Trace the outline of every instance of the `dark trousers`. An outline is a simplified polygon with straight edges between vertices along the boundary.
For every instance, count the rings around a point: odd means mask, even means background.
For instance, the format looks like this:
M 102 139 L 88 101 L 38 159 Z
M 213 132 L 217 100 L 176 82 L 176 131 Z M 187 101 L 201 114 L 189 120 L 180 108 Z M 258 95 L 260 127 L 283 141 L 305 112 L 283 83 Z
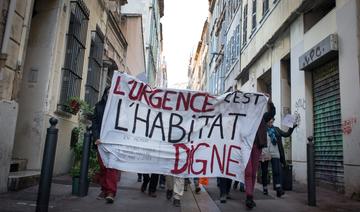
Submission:
M 276 158 L 272 158 L 271 161 L 272 170 L 273 178 L 273 182 L 276 188 L 280 188 L 281 186 L 281 172 L 280 159 Z M 262 177 L 262 183 L 264 187 L 267 186 L 268 182 L 268 165 L 269 161 L 265 161 L 263 162 L 259 162 L 261 163 Z
M 159 181 L 160 185 L 165 185 L 165 182 L 166 180 L 164 175 L 160 175 L 160 180 Z
M 231 179 L 223 178 L 218 178 L 219 180 L 220 196 L 227 195 L 229 194 L 231 187 L 232 181 Z
M 149 174 L 143 174 L 143 183 L 142 187 L 146 189 L 147 185 L 149 184 L 149 192 L 156 192 L 156 188 L 158 183 L 159 177 L 159 175 L 157 174 L 151 174 L 151 178 Z M 150 184 L 148 183 L 150 182 Z

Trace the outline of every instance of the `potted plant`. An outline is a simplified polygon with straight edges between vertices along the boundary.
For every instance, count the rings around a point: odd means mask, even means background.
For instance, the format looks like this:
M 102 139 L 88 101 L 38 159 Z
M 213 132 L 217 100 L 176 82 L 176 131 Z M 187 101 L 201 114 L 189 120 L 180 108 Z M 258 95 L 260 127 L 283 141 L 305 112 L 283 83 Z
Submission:
M 69 98 L 65 105 L 63 105 L 63 107 L 64 111 L 72 114 L 75 115 L 79 112 L 84 101 L 79 98 L 80 97 L 74 96 Z
M 78 139 L 76 143 L 72 144 L 72 148 L 74 155 L 73 165 L 70 171 L 70 175 L 72 176 L 72 194 L 74 195 L 78 195 L 79 193 L 79 184 L 80 170 L 82 157 L 83 145 L 83 141 L 85 129 L 85 125 L 80 122 L 80 126 L 75 128 L 72 133 L 79 133 L 76 135 L 72 135 Z M 90 179 L 94 179 L 94 177 L 99 170 L 100 169 L 98 164 L 97 159 L 96 151 L 92 148 L 90 148 L 89 164 L 88 173 L 88 179 L 90 183 Z

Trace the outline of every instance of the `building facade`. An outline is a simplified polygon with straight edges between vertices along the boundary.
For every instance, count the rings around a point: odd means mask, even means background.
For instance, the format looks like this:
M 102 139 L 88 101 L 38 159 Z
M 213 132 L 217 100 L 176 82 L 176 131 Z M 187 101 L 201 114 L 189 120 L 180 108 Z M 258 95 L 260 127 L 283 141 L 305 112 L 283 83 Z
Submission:
M 188 89 L 196 90 L 201 91 L 206 91 L 207 80 L 208 76 L 207 77 L 208 59 L 208 23 L 206 20 L 203 26 L 201 37 L 199 42 L 198 43 L 197 47 L 190 58 L 190 60 L 188 70 Z
M 316 180 L 320 185 L 345 193 L 349 196 L 360 193 L 360 183 L 355 179 L 360 179 L 360 158 L 356 156 L 360 149 L 360 126 L 358 120 L 360 113 L 359 105 L 360 101 L 359 86 L 359 12 L 360 2 L 353 0 L 323 0 L 319 1 L 299 0 L 292 1 L 278 0 L 251 0 L 233 1 L 209 1 L 210 18 L 209 25 L 209 79 L 208 88 L 211 93 L 220 94 L 233 88 L 246 91 L 256 91 L 270 94 L 277 109 L 275 124 L 281 127 L 281 120 L 287 114 L 293 114 L 297 117 L 299 125 L 285 145 L 287 149 L 286 157 L 292 163 L 294 180 L 305 183 L 307 178 L 306 163 L 306 145 L 308 137 L 313 136 L 315 145 Z
M 161 28 L 160 19 L 164 14 L 164 0 L 128 0 L 128 2 L 122 9 L 122 13 L 129 14 L 137 14 L 142 16 L 143 29 L 144 37 L 145 55 L 146 61 L 146 76 L 145 78 L 148 83 L 153 86 L 156 84 L 156 77 L 157 73 L 160 69 L 161 59 Z
M 0 2 L 0 9 L 8 15 L 0 17 L 0 40 L 1 44 L 0 65 L 0 131 L 2 139 L 0 147 L 0 192 L 7 191 L 8 177 L 13 177 L 15 171 L 20 171 L 22 176 L 38 176 L 40 172 L 46 133 L 50 117 L 55 117 L 59 120 L 57 126 L 59 130 L 54 170 L 54 175 L 67 173 L 72 164 L 72 153 L 70 145 L 72 130 L 81 123 L 88 124 L 79 114 L 72 114 L 68 109 L 68 100 L 74 98 L 80 98 L 92 106 L 99 100 L 105 87 L 110 85 L 113 71 L 120 70 L 135 76 L 145 71 L 146 65 L 144 42 L 145 37 L 142 16 L 134 16 L 121 14 L 121 7 L 127 4 L 127 0 L 93 0 L 89 1 L 77 0 L 57 0 L 53 1 L 39 0 L 9 0 Z M 156 30 L 150 28 L 146 31 Z

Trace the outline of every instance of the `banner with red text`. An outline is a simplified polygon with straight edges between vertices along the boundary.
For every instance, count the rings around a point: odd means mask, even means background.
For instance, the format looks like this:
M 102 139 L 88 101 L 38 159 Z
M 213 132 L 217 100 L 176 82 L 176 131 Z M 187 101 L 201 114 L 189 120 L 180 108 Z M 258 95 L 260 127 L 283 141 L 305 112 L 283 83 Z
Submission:
M 244 170 L 248 161 L 255 136 L 267 104 L 267 99 L 262 93 L 244 93 L 240 91 L 227 93 L 220 96 L 213 96 L 205 92 L 185 90 L 154 88 L 126 74 L 115 72 L 104 114 L 99 149 L 103 161 L 106 167 L 138 173 L 154 173 L 184 177 L 222 177 L 234 179 L 243 182 L 244 176 Z

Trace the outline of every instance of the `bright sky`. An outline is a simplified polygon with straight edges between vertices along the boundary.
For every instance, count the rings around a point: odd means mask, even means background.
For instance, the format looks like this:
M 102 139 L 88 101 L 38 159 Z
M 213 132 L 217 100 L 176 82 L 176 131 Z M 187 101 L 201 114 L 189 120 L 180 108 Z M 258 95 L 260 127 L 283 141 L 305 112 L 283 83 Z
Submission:
M 163 27 L 163 47 L 165 59 L 167 63 L 168 83 L 168 87 L 173 88 L 186 88 L 187 82 L 187 75 L 189 60 L 190 56 L 200 39 L 203 25 L 208 15 L 208 0 L 165 0 L 164 5 L 164 15 L 161 20 Z

